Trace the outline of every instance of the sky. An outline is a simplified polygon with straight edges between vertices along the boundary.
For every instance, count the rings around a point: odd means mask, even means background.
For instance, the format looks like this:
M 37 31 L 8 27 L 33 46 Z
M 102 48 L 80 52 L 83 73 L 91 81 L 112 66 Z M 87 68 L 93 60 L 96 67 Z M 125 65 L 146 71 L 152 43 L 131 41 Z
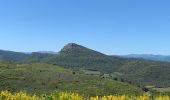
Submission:
M 113 55 L 136 54 L 153 54 L 170 55 L 170 45 L 169 47 L 170 39 L 170 0 L 0 0 L 0 49 L 7 50 L 22 52 L 45 51 L 59 51 L 62 47 L 68 43 L 76 43 L 101 52 L 106 54 Z

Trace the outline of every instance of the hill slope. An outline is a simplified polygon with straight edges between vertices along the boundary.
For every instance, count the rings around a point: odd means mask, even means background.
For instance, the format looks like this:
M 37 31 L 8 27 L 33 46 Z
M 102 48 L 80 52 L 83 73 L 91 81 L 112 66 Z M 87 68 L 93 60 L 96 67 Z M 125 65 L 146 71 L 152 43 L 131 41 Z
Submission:
M 30 53 L 26 53 L 16 52 L 10 51 L 0 50 L 0 61 L 4 61 L 17 62 L 40 62 L 44 59 L 54 56 L 54 54 L 48 53 L 34 52 Z
M 25 54 L 23 53 L 10 51 L 0 50 L 0 60 L 11 61 L 25 61 L 29 55 L 27 54 Z
M 80 45 L 73 43 L 71 43 L 67 45 L 57 54 L 39 53 L 25 54 L 19 53 L 15 53 L 15 56 L 11 56 L 11 52 L 9 53 L 11 57 L 12 57 L 16 59 L 12 61 L 30 62 L 33 63 L 39 62 L 40 63 L 48 63 L 56 65 L 65 66 L 69 68 L 75 68 L 81 70 L 85 69 L 88 70 L 95 70 L 100 71 L 100 72 L 109 74 L 117 78 L 122 78 L 128 81 L 130 81 L 134 83 L 145 85 L 155 85 L 158 87 L 169 87 L 170 85 L 170 63 L 166 62 L 159 62 L 148 60 L 141 59 L 137 58 L 126 58 L 114 56 L 109 56 L 93 50 L 87 48 Z M 5 58 L 2 52 L 1 57 L 1 58 Z M 8 60 L 10 61 L 12 59 L 5 59 L 3 60 Z
M 59 54 L 53 57 L 47 59 L 46 58 L 44 62 L 46 62 L 54 64 L 63 65 L 61 66 L 75 67 L 84 69 L 97 70 L 98 70 L 104 73 L 110 71 L 110 69 L 114 70 L 116 68 L 117 70 L 117 65 L 122 62 L 123 59 L 117 58 L 119 57 L 112 58 L 106 55 L 93 50 L 87 48 L 73 43 L 71 43 L 67 45 L 59 52 Z M 116 66 L 113 66 L 112 62 L 114 62 Z
M 114 73 L 118 73 L 120 74 L 115 76 L 118 77 L 123 78 L 134 83 L 136 83 L 144 85 L 155 85 L 159 87 L 165 87 L 170 86 L 170 63 L 166 62 L 159 62 L 147 60 L 132 58 L 125 58 L 113 56 L 109 56 L 98 52 L 79 45 L 72 43 L 67 45 L 59 52 L 59 54 L 53 57 L 46 59 L 44 62 L 60 65 L 69 67 L 74 68 L 92 70 L 97 70 L 103 73 L 114 74 Z
M 136 87 L 129 84 L 111 80 L 109 79 L 104 79 L 98 76 L 86 75 L 82 73 L 75 71 L 74 72 L 70 69 L 68 69 L 61 67 L 48 64 L 40 64 L 22 63 L 18 63 L 0 62 L 0 81 L 1 79 L 0 86 L 0 90 L 8 90 L 14 92 L 22 90 L 25 90 L 32 94 L 36 93 L 37 94 L 49 93 L 52 91 L 59 91 L 76 92 L 81 94 L 93 96 L 98 95 L 104 95 L 117 94 L 138 95 L 144 93 L 141 89 Z

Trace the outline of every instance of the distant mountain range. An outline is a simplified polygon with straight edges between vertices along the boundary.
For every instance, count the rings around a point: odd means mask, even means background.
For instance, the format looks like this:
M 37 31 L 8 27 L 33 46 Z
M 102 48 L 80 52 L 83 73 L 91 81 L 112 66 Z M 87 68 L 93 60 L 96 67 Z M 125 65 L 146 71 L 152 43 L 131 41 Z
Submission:
M 168 62 L 164 62 L 156 61 L 141 59 L 141 57 L 123 56 L 124 57 L 116 56 L 110 56 L 85 47 L 74 43 L 70 43 L 63 47 L 63 49 L 56 54 L 45 52 L 36 52 L 29 54 L 22 53 L 18 52 L 6 51 L 0 51 L 0 60 L 15 62 L 39 63 L 48 63 L 56 65 L 58 65 L 81 70 L 83 69 L 88 70 L 92 70 L 99 71 L 104 74 L 109 74 L 115 77 L 116 78 L 120 78 L 131 82 L 136 84 L 149 85 L 154 85 L 158 87 L 166 87 L 170 86 L 170 63 Z M 131 57 L 133 58 L 128 58 Z
M 131 58 L 140 58 L 149 60 L 158 61 L 163 61 L 170 62 L 170 56 L 160 55 L 144 54 L 131 54 L 127 55 L 124 55 L 124 57 Z
M 38 51 L 36 52 L 41 53 L 54 54 L 58 54 L 58 52 L 50 51 Z

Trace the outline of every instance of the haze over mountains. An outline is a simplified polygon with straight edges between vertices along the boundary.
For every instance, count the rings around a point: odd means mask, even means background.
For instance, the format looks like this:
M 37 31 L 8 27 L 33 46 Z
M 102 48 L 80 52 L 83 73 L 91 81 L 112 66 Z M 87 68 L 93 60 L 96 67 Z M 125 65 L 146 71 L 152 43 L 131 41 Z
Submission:
M 121 78 L 125 80 L 131 81 L 132 83 L 146 85 L 154 85 L 158 87 L 166 87 L 170 86 L 170 63 L 168 62 L 163 62 L 147 60 L 136 58 L 130 58 L 114 56 L 110 56 L 90 49 L 74 43 L 69 43 L 60 51 L 56 54 L 43 52 L 36 52 L 29 54 L 22 53 L 18 52 L 6 51 L 0 51 L 0 60 L 10 61 L 15 62 L 22 62 L 41 63 L 46 63 L 63 66 L 70 68 L 81 70 L 92 70 L 99 71 L 104 74 L 109 74 L 117 78 Z
M 128 55 L 124 55 L 124 57 L 131 58 L 140 58 L 149 60 L 158 61 L 163 61 L 170 62 L 170 56 L 168 55 L 159 55 L 145 54 L 130 54 Z

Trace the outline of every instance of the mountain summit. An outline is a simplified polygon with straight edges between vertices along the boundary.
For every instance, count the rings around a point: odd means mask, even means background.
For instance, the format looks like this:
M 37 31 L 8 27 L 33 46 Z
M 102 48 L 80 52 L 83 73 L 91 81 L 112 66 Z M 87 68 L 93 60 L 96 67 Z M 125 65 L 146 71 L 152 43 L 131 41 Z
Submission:
M 63 47 L 63 50 L 62 48 L 60 52 L 72 51 L 75 50 L 83 50 L 88 48 L 82 46 L 75 43 L 69 43 Z
M 102 71 L 107 70 L 107 72 L 109 68 L 107 68 L 112 66 L 111 61 L 112 63 L 112 58 L 111 58 L 108 56 L 99 52 L 85 47 L 74 43 L 70 43 L 65 46 L 61 50 L 58 55 L 53 58 L 49 60 L 50 62 L 55 63 L 62 66 L 75 67 L 82 68 L 82 67 L 86 69 L 98 70 Z
M 67 43 L 69 44 L 65 45 L 63 49 L 68 49 L 81 48 L 86 48 L 82 46 L 75 43 Z
M 105 55 L 101 53 L 93 50 L 85 47 L 77 44 L 75 43 L 69 43 L 63 47 L 59 53 L 62 55 L 69 55 L 67 54 L 71 55 L 84 56 L 98 56 Z

